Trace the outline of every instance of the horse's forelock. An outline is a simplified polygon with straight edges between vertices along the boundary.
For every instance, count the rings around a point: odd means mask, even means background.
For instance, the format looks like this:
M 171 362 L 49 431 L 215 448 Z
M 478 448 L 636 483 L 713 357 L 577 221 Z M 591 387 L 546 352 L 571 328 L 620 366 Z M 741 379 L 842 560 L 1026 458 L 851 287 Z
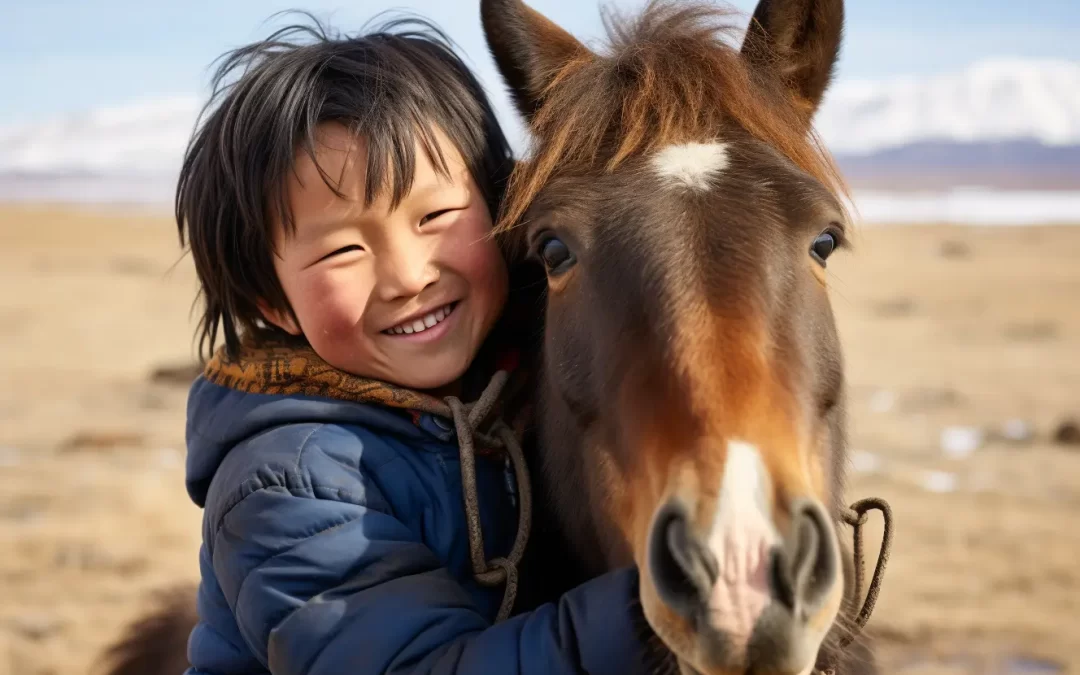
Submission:
M 777 150 L 832 191 L 843 195 L 845 188 L 834 163 L 806 121 L 805 112 L 780 81 L 753 69 L 730 42 L 738 13 L 696 0 L 654 0 L 640 16 L 629 19 L 609 13 L 605 18 L 609 47 L 603 55 L 586 54 L 564 64 L 541 96 L 541 106 L 532 119 L 533 156 L 521 162 L 511 178 L 498 227 L 501 232 L 515 225 L 556 171 L 589 173 L 614 171 L 628 159 L 672 144 L 711 140 L 725 128 L 738 127 Z

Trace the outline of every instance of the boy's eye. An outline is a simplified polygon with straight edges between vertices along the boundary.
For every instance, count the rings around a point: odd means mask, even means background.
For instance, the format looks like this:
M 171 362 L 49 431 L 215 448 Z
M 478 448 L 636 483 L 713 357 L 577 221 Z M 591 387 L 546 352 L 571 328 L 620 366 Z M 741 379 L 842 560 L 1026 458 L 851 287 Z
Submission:
M 433 212 L 423 217 L 420 222 L 420 225 L 423 225 L 428 222 L 444 214 L 448 213 L 454 209 L 444 209 L 437 211 Z
M 319 259 L 319 262 L 341 254 L 355 250 L 358 251 L 364 251 L 363 247 L 356 245 L 350 245 L 345 247 L 340 248 L 326 255 Z

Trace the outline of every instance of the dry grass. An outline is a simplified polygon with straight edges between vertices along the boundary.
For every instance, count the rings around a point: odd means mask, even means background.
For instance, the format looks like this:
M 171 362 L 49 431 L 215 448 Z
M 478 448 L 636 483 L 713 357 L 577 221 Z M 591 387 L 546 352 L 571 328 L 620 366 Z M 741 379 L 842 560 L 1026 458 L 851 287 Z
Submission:
M 878 471 L 855 476 L 850 497 L 874 494 L 889 498 L 898 517 L 897 538 L 885 588 L 872 623 L 896 673 L 918 653 L 951 655 L 932 664 L 911 664 L 912 672 L 1023 672 L 1002 662 L 1013 657 L 1049 659 L 1067 671 L 1079 669 L 1080 616 L 1080 539 L 1073 521 L 1080 506 L 1080 448 L 1069 450 L 1049 442 L 1055 425 L 1064 417 L 1080 415 L 1080 228 L 971 228 L 938 226 L 864 229 L 856 252 L 838 257 L 831 269 L 835 307 L 847 352 L 854 449 L 873 452 L 882 462 Z M 950 459 L 940 451 L 940 430 L 947 425 L 973 425 L 988 431 L 987 443 L 967 459 Z M 1029 421 L 1037 434 L 1031 443 L 1017 444 L 995 437 L 1011 417 Z M 923 488 L 929 470 L 952 475 L 956 491 L 938 494 Z
M 873 453 L 882 462 L 877 472 L 856 474 L 849 496 L 881 495 L 891 500 L 898 519 L 897 538 L 884 592 L 871 624 L 890 672 L 953 673 L 1005 672 L 1003 658 L 1022 656 L 1052 660 L 1066 670 L 1080 670 L 1080 567 L 1080 541 L 1073 518 L 1080 508 L 1080 454 L 1047 441 L 1054 424 L 1066 414 L 1080 415 L 1080 228 L 992 228 L 913 227 L 863 230 L 857 249 L 830 261 L 834 303 L 847 351 L 854 449 Z M 0 675 L 85 674 L 95 655 L 144 605 L 148 591 L 196 576 L 200 513 L 187 499 L 183 486 L 184 387 L 149 380 L 156 366 L 186 363 L 191 357 L 193 278 L 190 260 L 181 260 L 169 218 L 135 213 L 80 212 L 45 207 L 0 207 L 0 492 Z M 996 430 L 1011 416 L 1032 422 L 1037 439 L 1019 446 L 993 439 L 967 460 L 948 459 L 937 448 L 942 425 L 970 424 Z M 929 469 L 955 475 L 956 491 L 937 495 L 921 487 Z
M 145 592 L 176 580 L 197 578 L 200 511 L 186 498 L 183 483 L 184 388 L 148 382 L 147 375 L 156 365 L 190 360 L 192 327 L 187 320 L 195 286 L 189 259 L 172 268 L 180 256 L 170 219 L 132 213 L 76 212 L 52 208 L 2 207 L 0 211 L 0 372 L 0 547 L 0 672 L 20 675 L 86 673 L 93 658 L 124 623 L 138 614 Z

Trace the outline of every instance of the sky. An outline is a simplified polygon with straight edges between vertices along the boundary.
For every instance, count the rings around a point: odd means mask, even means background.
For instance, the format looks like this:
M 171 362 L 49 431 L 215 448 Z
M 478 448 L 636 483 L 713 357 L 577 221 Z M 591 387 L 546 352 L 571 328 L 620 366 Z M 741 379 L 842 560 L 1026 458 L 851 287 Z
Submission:
M 286 20 L 270 18 L 277 10 L 308 9 L 344 32 L 355 31 L 381 10 L 406 9 L 435 20 L 456 40 L 501 109 L 506 99 L 482 38 L 477 0 L 195 0 L 188 2 L 156 0 L 0 0 L 0 127 L 29 123 L 81 110 L 176 95 L 205 96 L 211 62 L 224 51 L 262 37 Z M 876 79 L 899 75 L 918 75 L 957 70 L 975 61 L 995 57 L 1080 59 L 1080 0 L 848 0 L 846 41 L 838 71 L 839 79 Z M 632 10 L 644 4 L 642 0 L 532 0 L 528 3 L 585 41 L 602 35 L 599 10 L 601 4 Z M 753 10 L 754 0 L 733 0 L 733 6 L 748 13 Z

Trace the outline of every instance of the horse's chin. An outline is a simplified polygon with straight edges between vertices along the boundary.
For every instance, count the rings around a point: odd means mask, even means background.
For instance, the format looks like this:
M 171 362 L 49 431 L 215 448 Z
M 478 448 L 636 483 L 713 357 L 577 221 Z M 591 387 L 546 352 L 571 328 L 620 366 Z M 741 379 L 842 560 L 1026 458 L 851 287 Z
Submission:
M 743 675 L 748 671 L 744 668 L 734 667 L 727 669 L 699 669 L 698 666 L 683 658 L 676 656 L 675 660 L 678 668 L 677 672 L 681 675 Z M 791 673 L 791 675 L 809 675 L 814 672 L 815 661 L 811 660 L 802 670 L 795 673 Z
M 767 672 L 779 675 L 809 675 L 813 672 L 828 630 L 837 618 L 840 597 L 815 618 L 826 626 L 823 630 L 804 635 L 801 644 L 777 645 L 777 649 L 790 650 L 785 665 L 750 663 L 750 652 L 761 654 L 761 643 L 782 639 L 776 636 L 763 640 L 734 639 L 714 629 L 692 626 L 680 617 L 676 616 L 664 605 L 644 602 L 648 594 L 644 591 L 642 607 L 646 618 L 656 635 L 672 653 L 679 675 L 743 675 L 747 672 Z M 731 651 L 719 646 L 731 642 L 748 645 L 737 651 Z
M 677 657 L 676 661 L 679 675 L 707 675 L 699 671 L 690 663 Z M 797 674 L 799 675 L 810 675 L 813 671 L 814 664 L 812 663 L 804 670 Z M 730 671 L 734 674 L 737 671 Z
M 676 656 L 675 661 L 677 665 L 677 672 L 681 675 L 742 675 L 746 672 L 745 668 L 715 669 L 700 670 L 696 665 L 681 657 Z M 802 670 L 791 675 L 810 675 L 814 672 L 815 660 L 811 660 Z
M 700 671 L 699 671 L 691 664 L 677 657 L 676 661 L 679 675 L 709 675 Z M 797 675 L 811 675 L 814 670 L 814 663 L 810 663 L 804 670 L 800 671 Z M 742 675 L 737 671 L 729 671 L 734 675 Z

